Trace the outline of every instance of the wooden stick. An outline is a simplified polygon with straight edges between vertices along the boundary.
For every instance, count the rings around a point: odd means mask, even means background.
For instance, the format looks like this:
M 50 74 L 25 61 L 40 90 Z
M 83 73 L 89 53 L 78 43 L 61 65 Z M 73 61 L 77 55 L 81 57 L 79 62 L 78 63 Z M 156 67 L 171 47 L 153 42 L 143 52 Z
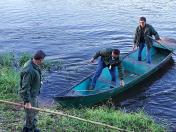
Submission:
M 79 120 L 85 122 L 87 122 L 93 124 L 102 126 L 108 128 L 120 131 L 126 132 L 130 132 L 130 131 L 122 129 L 117 127 L 102 123 L 89 120 L 84 119 L 79 117 L 72 116 L 72 115 L 65 114 L 62 112 L 58 112 L 52 111 L 45 109 L 47 110 L 44 109 L 33 107 L 30 109 L 42 112 L 44 112 L 57 115 L 63 116 L 74 119 Z M 24 105 L 18 103 L 2 100 L 0 100 L 0 103 L 3 103 L 17 106 L 24 107 Z

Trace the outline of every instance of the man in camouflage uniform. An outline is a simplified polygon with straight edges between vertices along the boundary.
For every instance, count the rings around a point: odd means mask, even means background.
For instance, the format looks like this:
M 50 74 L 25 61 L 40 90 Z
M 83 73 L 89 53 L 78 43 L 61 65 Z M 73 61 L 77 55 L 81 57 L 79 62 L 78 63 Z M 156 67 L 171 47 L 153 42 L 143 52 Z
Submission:
M 118 67 L 118 71 L 120 80 L 120 86 L 124 86 L 123 75 L 122 66 L 120 58 L 120 51 L 118 49 L 114 49 L 108 48 L 107 49 L 99 51 L 98 51 L 90 61 L 92 62 L 90 63 L 94 63 L 95 59 L 98 59 L 96 58 L 101 57 L 98 64 L 96 71 L 93 77 L 91 87 L 89 88 L 90 90 L 95 88 L 96 82 L 100 75 L 102 71 L 105 67 L 108 67 L 112 78 L 112 82 L 116 83 L 116 67 L 115 69 L 116 65 Z
M 37 119 L 36 118 L 37 111 L 32 110 L 31 107 L 38 107 L 38 102 L 37 98 L 40 92 L 41 82 L 41 74 L 40 65 L 42 64 L 45 57 L 45 53 L 41 50 L 37 51 L 32 59 L 25 63 L 20 75 L 20 92 L 19 90 L 20 95 L 24 102 L 25 108 L 26 117 L 25 118 L 25 124 L 23 130 L 23 132 L 40 132 L 40 130 L 36 128 Z

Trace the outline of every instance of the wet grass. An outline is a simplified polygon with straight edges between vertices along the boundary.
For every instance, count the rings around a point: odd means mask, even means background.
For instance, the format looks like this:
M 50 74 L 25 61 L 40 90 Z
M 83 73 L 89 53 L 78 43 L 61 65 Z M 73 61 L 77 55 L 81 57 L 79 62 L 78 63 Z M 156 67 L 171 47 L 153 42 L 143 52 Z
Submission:
M 22 67 L 31 57 L 32 59 L 32 55 L 28 53 L 22 53 L 22 54 L 19 59 L 19 66 Z
M 115 126 L 129 131 L 142 132 L 165 132 L 166 130 L 165 128 L 155 123 L 153 119 L 144 113 L 145 112 L 140 111 L 136 113 L 127 113 L 122 110 L 115 110 L 106 106 L 83 108 L 76 109 L 72 108 L 64 108 L 56 104 L 56 105 L 46 109 L 54 111 L 62 111 L 65 113 L 76 116 L 81 117 L 86 119 L 100 122 Z M 38 125 L 43 132 L 54 132 L 67 131 L 71 132 L 75 131 L 75 132 L 79 131 L 104 132 L 104 131 L 108 132 L 115 131 L 115 130 L 104 128 L 100 126 L 68 118 L 45 113 L 39 113 L 39 119 Z M 19 85 L 19 72 L 12 67 L 12 60 L 13 56 L 8 55 L 4 60 L 0 62 L 0 99 L 13 101 L 14 102 L 22 102 L 17 93 Z M 5 131 L 9 132 L 14 131 L 20 132 L 23 126 L 24 112 L 23 108 L 20 108 L 8 105 L 0 104 L 0 131 Z M 25 60 L 27 57 L 21 57 Z

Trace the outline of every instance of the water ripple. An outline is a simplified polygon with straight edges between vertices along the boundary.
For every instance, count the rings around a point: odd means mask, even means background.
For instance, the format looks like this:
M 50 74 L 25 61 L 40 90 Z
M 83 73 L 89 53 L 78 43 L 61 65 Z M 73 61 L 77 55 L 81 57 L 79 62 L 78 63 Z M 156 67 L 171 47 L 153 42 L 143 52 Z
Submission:
M 131 51 L 132 47 L 135 28 L 138 24 L 138 20 L 140 16 L 147 16 L 147 22 L 153 25 L 162 37 L 176 38 L 176 20 L 175 16 L 176 0 L 151 0 L 134 0 L 118 1 L 114 2 L 113 0 L 83 0 L 85 1 L 78 0 L 71 1 L 59 0 L 51 0 L 47 1 L 37 0 L 7 0 L 3 1 L 0 1 L 0 26 L 0 52 L 14 51 L 18 54 L 22 52 L 34 53 L 37 49 L 42 49 L 48 54 L 47 59 L 52 59 L 50 60 L 61 62 L 61 69 L 52 71 L 45 76 L 44 80 L 44 84 L 41 91 L 41 95 L 40 99 L 48 103 L 52 102 L 52 98 L 55 94 L 71 87 L 88 75 L 94 72 L 96 65 L 91 65 L 87 62 L 96 52 L 102 48 L 112 47 L 120 49 L 122 54 Z M 148 83 L 148 81 L 139 91 L 135 91 L 133 95 L 129 95 L 125 99 L 121 101 L 121 106 L 130 111 L 134 111 L 142 108 L 159 122 L 169 124 L 168 127 L 173 129 L 176 122 L 175 110 L 176 108 L 176 83 L 175 79 L 176 68 L 175 64 L 168 68 L 169 70 L 154 78 L 152 82 Z M 173 57 L 174 61 L 176 60 L 174 55 Z

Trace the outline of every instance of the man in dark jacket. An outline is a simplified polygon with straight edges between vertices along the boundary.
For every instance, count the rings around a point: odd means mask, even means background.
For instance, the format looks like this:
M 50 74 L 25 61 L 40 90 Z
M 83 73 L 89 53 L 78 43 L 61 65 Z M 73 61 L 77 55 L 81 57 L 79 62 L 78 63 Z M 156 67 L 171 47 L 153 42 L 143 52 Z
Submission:
M 38 51 L 37 51 L 32 59 L 25 63 L 20 75 L 20 92 L 19 90 L 20 95 L 24 102 L 25 107 L 25 111 L 26 115 L 24 129 L 23 127 L 23 132 L 40 132 L 40 130 L 36 128 L 36 124 L 37 120 L 36 117 L 37 111 L 32 110 L 31 107 L 38 107 L 38 102 L 37 98 L 40 92 L 41 82 L 41 74 L 40 65 L 42 64 L 45 57 L 45 53 L 41 50 L 40 50 Z
M 101 57 L 98 64 L 96 71 L 93 77 L 91 87 L 88 89 L 94 89 L 96 84 L 96 82 L 100 75 L 102 71 L 105 67 L 108 67 L 112 78 L 112 82 L 116 83 L 116 68 L 115 68 L 117 65 L 119 74 L 120 81 L 120 85 L 123 86 L 124 86 L 123 76 L 122 65 L 120 59 L 120 51 L 117 49 L 113 49 L 110 48 L 100 51 L 99 50 L 91 60 L 91 63 L 94 63 L 95 59 L 98 59 L 96 58 Z
M 146 18 L 144 17 L 140 17 L 139 21 L 139 25 L 136 29 L 135 37 L 134 39 L 134 43 L 133 50 L 137 47 L 139 47 L 138 56 L 138 61 L 141 61 L 142 59 L 142 51 L 145 46 L 146 46 L 146 59 L 147 63 L 149 63 L 150 65 L 151 61 L 151 57 L 150 50 L 152 46 L 152 44 L 153 44 L 151 39 L 147 36 L 151 36 L 151 38 L 153 34 L 154 35 L 156 40 L 160 40 L 160 38 L 158 34 L 152 26 L 146 23 Z

